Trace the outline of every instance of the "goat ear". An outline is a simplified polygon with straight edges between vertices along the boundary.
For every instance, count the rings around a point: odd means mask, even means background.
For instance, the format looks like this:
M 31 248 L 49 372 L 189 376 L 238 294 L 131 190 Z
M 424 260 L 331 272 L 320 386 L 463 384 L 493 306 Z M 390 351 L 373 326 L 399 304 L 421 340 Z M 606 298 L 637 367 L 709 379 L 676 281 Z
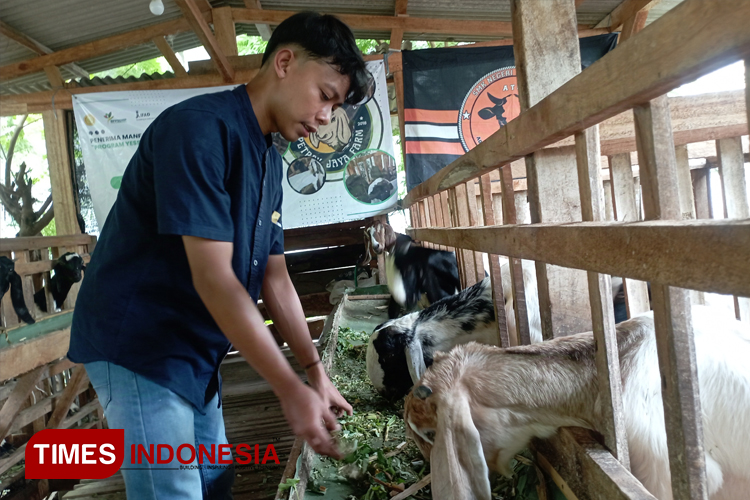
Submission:
M 465 397 L 445 398 L 437 411 L 437 426 L 434 444 L 431 451 L 432 491 L 439 491 L 447 498 L 466 500 L 472 499 L 491 500 L 491 490 L 489 480 L 489 471 L 485 459 L 479 433 L 472 419 L 469 404 Z
M 337 136 L 340 141 L 344 145 L 348 144 L 351 138 L 352 133 L 351 129 L 349 125 L 349 120 L 345 110 L 342 108 L 337 108 L 338 114 L 339 114 L 337 122 Z
M 412 379 L 413 384 L 417 384 L 423 375 L 427 368 L 424 359 L 421 342 L 418 338 L 413 338 L 411 342 L 406 346 L 405 351 L 408 368 Z
M 480 109 L 478 113 L 481 118 L 485 120 L 491 119 L 491 118 L 495 116 L 491 109 L 492 108 L 482 108 L 484 109 Z
M 383 224 L 385 245 L 386 248 L 389 248 L 394 245 L 397 239 L 396 233 L 393 231 L 392 227 L 388 224 Z
M 314 132 L 309 135 L 309 139 L 312 146 L 317 149 L 318 148 L 320 144 L 320 140 L 318 135 L 317 132 Z

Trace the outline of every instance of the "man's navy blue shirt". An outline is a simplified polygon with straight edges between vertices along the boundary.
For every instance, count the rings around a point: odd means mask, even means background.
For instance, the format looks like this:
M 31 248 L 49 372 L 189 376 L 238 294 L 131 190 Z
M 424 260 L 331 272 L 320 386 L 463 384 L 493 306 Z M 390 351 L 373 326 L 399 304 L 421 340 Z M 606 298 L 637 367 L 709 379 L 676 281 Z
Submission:
M 81 287 L 74 312 L 68 357 L 75 362 L 109 361 L 144 376 L 172 390 L 201 410 L 220 388 L 219 367 L 230 346 L 194 288 L 181 235 L 187 235 L 233 243 L 232 268 L 253 299 L 258 299 L 269 255 L 284 253 L 281 219 L 283 163 L 269 136 L 263 136 L 244 85 L 233 90 L 198 96 L 182 102 L 162 112 L 143 134 L 138 148 L 125 171 L 118 196 L 108 216 Z

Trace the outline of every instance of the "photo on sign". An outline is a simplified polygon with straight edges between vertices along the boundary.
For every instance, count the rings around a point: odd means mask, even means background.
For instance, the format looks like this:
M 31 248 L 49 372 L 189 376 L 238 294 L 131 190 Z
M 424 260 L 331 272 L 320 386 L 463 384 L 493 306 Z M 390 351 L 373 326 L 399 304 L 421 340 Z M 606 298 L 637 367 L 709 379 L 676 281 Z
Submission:
M 393 156 L 384 151 L 378 150 L 367 150 L 353 157 L 347 165 L 345 171 L 345 185 L 349 194 L 359 202 L 370 204 L 377 204 L 386 201 L 398 192 L 396 162 Z
M 320 162 L 312 157 L 304 157 L 296 159 L 292 162 L 287 170 L 287 179 L 291 187 L 298 193 L 305 195 L 309 195 L 317 192 L 322 188 L 326 180 L 326 170 Z

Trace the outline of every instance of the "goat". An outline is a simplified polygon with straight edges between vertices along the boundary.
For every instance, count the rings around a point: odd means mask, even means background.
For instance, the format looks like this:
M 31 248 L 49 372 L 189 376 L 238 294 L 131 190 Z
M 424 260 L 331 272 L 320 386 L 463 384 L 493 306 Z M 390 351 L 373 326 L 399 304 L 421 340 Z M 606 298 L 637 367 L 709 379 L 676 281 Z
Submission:
M 349 118 L 344 108 L 340 107 L 333 111 L 329 123 L 322 125 L 314 132 L 310 133 L 309 140 L 312 146 L 317 149 L 322 142 L 335 151 L 339 151 L 348 144 L 352 136 L 352 132 Z
M 48 284 L 52 293 L 54 301 L 54 308 L 62 307 L 62 306 L 73 284 L 81 281 L 82 277 L 82 273 L 86 268 L 83 259 L 78 253 L 69 252 L 59 257 L 53 269 L 54 275 L 50 280 Z M 47 313 L 47 306 L 45 294 L 45 286 L 34 294 L 34 300 L 40 310 Z
M 28 324 L 32 324 L 36 322 L 31 315 L 25 303 L 21 277 L 16 273 L 14 261 L 5 256 L 0 256 L 0 297 L 2 297 L 10 290 L 12 306 L 19 319 Z
M 486 107 L 479 110 L 478 115 L 484 120 L 488 120 L 494 117 L 496 118 L 500 127 L 507 125 L 507 119 L 505 116 L 505 109 L 504 107 L 507 103 L 508 96 L 503 98 L 498 98 L 489 93 L 488 96 L 494 106 Z M 511 94 L 517 98 L 518 98 L 518 94 Z
M 541 319 L 538 296 L 538 289 L 534 261 L 522 260 L 522 267 L 524 283 L 524 291 L 531 343 L 542 342 Z M 516 327 L 516 319 L 514 311 L 514 302 L 509 262 L 506 262 L 501 265 L 501 273 L 507 325 L 512 346 L 518 338 Z
M 415 440 L 423 455 L 432 461 L 433 491 L 453 499 L 490 499 L 489 469 L 510 476 L 509 460 L 534 437 L 548 438 L 561 426 L 579 426 L 595 430 L 601 419 L 593 334 L 588 332 L 526 346 L 504 349 L 472 343 L 456 347 L 449 353 L 435 353 L 433 364 L 406 400 L 404 417 L 407 423 L 407 433 Z M 738 321 L 718 315 L 709 307 L 694 305 L 692 314 L 702 415 L 708 492 L 712 500 L 750 498 L 750 380 L 750 331 Z M 617 325 L 617 337 L 623 389 L 623 408 L 632 472 L 654 496 L 662 500 L 672 500 L 670 474 L 653 317 L 651 311 Z
M 424 294 L 429 304 L 455 294 L 461 289 L 455 253 L 426 248 L 415 244 L 409 236 L 395 233 L 388 223 L 377 221 L 364 231 L 370 236 L 372 250 L 377 254 L 385 252 L 387 284 L 393 300 L 389 306 L 389 318 L 397 318 L 399 305 L 409 312 L 415 308 Z
M 488 277 L 484 280 L 462 291 L 458 294 L 441 299 L 423 310 L 390 320 L 376 327 L 369 340 L 366 361 L 368 375 L 377 392 L 388 399 L 396 399 L 405 396 L 413 384 L 417 383 L 426 370 L 432 363 L 435 352 L 447 350 L 459 344 L 474 341 L 492 344 L 497 343 L 497 326 L 492 298 L 492 288 Z

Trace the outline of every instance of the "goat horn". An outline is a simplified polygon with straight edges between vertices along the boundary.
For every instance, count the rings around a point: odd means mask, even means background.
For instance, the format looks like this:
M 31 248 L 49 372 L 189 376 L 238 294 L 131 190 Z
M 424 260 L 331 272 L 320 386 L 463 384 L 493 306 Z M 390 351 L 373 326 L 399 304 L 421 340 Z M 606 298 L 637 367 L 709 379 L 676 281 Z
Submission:
M 421 385 L 415 389 L 414 394 L 418 398 L 423 400 L 432 395 L 432 391 L 429 387 Z

